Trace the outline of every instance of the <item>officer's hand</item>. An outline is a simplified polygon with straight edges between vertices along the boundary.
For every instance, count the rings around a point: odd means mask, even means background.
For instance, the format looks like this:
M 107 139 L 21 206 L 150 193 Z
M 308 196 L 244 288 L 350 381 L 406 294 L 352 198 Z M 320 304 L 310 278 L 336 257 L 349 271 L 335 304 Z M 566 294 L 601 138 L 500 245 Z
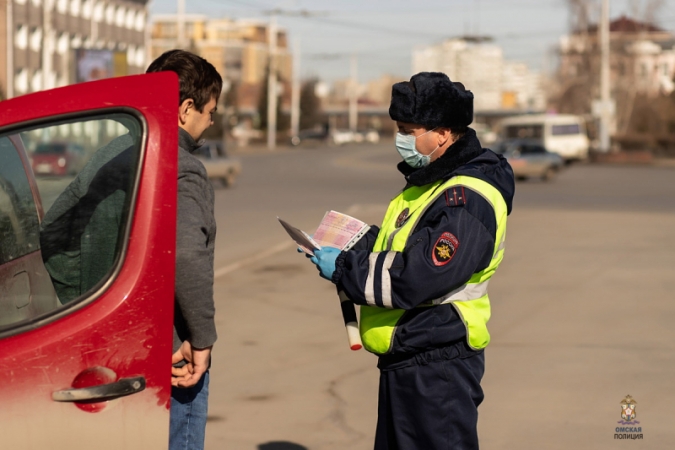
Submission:
M 304 249 L 299 246 L 297 248 L 297 252 L 300 253 L 304 253 L 307 258 L 311 258 L 312 256 L 311 254 L 307 253 Z M 313 234 L 308 236 L 311 238 L 313 238 Z
M 312 255 L 308 253 L 300 247 L 297 247 L 297 252 L 300 253 L 304 253 L 305 257 L 310 258 L 312 257 Z
M 316 265 L 321 277 L 331 281 L 335 268 L 335 260 L 341 252 L 338 248 L 330 247 L 324 247 L 320 250 L 314 250 L 314 256 L 309 259 Z

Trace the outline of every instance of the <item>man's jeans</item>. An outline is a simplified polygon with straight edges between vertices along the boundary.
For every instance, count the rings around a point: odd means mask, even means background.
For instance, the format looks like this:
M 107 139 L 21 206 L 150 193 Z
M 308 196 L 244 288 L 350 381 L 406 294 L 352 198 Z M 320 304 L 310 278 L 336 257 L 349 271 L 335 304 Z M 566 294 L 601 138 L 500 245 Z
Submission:
M 207 371 L 196 385 L 190 388 L 172 388 L 170 415 L 170 427 L 169 450 L 204 450 L 205 429 L 207 417 L 208 401 L 209 372 Z

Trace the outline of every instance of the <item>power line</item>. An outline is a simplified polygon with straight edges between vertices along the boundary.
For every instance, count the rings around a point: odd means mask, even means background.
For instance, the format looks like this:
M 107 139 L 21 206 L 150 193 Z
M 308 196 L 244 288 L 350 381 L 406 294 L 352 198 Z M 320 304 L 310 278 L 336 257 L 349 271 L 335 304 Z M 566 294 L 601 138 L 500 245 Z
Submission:
M 363 32 L 378 32 L 392 34 L 399 36 L 403 35 L 408 36 L 414 35 L 419 36 L 439 38 L 439 34 L 435 33 L 434 34 L 407 30 L 396 29 L 371 25 L 373 24 L 367 24 L 317 17 L 311 17 L 312 20 L 335 26 L 340 26 L 353 29 L 357 29 Z

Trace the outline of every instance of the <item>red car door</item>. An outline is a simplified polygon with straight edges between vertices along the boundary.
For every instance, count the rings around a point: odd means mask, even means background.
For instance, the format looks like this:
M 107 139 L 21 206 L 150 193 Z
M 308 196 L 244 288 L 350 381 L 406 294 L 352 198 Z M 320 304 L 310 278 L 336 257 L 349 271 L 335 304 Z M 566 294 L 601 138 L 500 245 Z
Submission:
M 175 256 L 178 79 L 169 72 L 111 79 L 63 87 L 0 102 L 0 200 L 0 255 L 0 292 L 12 293 L 0 297 L 0 308 L 21 309 L 35 303 L 54 307 L 0 317 L 0 440 L 2 448 L 33 449 L 142 449 L 167 448 L 168 438 Z M 28 157 L 41 144 L 66 141 L 83 147 L 86 161 L 77 176 L 46 177 L 34 176 L 24 155 L 26 171 L 10 169 L 14 150 L 25 147 Z M 44 207 L 44 219 L 37 210 L 40 202 Z

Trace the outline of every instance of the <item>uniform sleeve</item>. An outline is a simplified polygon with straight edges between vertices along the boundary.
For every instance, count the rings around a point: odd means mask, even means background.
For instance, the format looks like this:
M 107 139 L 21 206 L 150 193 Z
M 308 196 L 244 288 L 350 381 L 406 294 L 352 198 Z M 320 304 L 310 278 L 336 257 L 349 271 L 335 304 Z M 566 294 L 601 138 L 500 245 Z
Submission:
M 371 225 L 369 231 L 351 248 L 354 250 L 361 250 L 372 251 L 376 240 L 380 230 L 378 226 Z
M 189 333 L 189 341 L 195 348 L 204 348 L 213 345 L 217 337 L 214 319 L 215 311 L 213 296 L 213 246 L 208 237 L 209 211 L 204 202 L 204 194 L 207 181 L 196 174 L 191 173 L 179 178 L 178 187 L 178 204 L 175 299 Z
M 494 227 L 488 226 L 463 206 L 430 208 L 409 238 L 403 252 L 372 252 L 365 250 L 352 250 L 342 253 L 336 262 L 336 273 L 333 279 L 339 290 L 343 290 L 351 300 L 357 304 L 409 310 L 425 302 L 438 299 L 464 285 L 474 273 L 487 268 L 493 256 L 495 239 Z M 479 208 L 492 210 L 491 206 L 478 194 L 471 199 L 482 203 Z M 495 215 L 491 212 L 492 221 Z

